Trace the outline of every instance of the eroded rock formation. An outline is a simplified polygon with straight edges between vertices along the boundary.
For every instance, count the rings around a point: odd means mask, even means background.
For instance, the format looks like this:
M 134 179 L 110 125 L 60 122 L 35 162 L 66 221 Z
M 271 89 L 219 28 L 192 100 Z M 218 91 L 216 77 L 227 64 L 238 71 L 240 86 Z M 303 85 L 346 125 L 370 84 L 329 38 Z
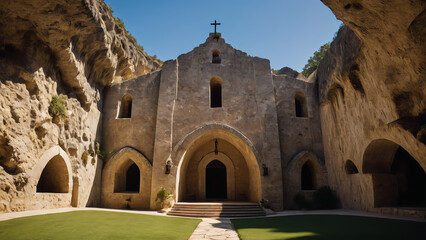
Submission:
M 425 102 L 426 92 L 425 72 L 426 68 L 426 27 L 425 2 L 396 0 L 390 1 L 372 1 L 362 0 L 354 1 L 342 0 L 336 1 L 322 0 L 347 27 L 343 27 L 317 70 L 324 148 L 330 182 L 338 191 L 344 207 L 372 210 L 377 205 L 380 198 L 389 199 L 393 195 L 398 194 L 387 188 L 385 182 L 390 183 L 390 166 L 392 161 L 385 163 L 386 156 L 378 154 L 375 160 L 376 170 L 367 169 L 367 149 L 374 140 L 387 141 L 403 148 L 426 170 L 426 124 L 425 120 L 426 108 Z M 345 164 L 351 160 L 359 170 L 360 174 L 345 173 Z M 383 153 L 395 151 L 394 147 L 386 148 L 392 144 L 377 145 L 376 152 L 383 151 Z M 388 178 L 383 183 L 383 187 L 380 191 L 378 177 L 380 172 L 382 179 Z M 380 165 L 386 166 L 389 170 L 378 169 Z
M 96 153 L 89 156 L 87 165 L 83 164 L 82 156 L 84 152 L 93 150 L 95 142 L 100 141 L 98 127 L 101 114 L 103 87 L 129 78 L 148 73 L 160 67 L 158 62 L 154 61 L 126 37 L 122 29 L 116 25 L 110 7 L 100 0 L 69 1 L 60 0 L 52 1 L 13 1 L 6 0 L 0 2 L 0 164 L 0 211 L 17 211 L 35 208 L 40 208 L 31 199 L 36 187 L 28 172 L 35 168 L 40 157 L 51 147 L 59 145 L 69 156 L 72 168 L 74 188 L 69 191 L 78 191 L 78 199 L 72 200 L 79 206 L 88 204 L 90 195 L 92 204 L 96 202 L 98 190 L 92 187 L 96 176 L 96 168 L 101 166 L 101 161 L 97 161 Z M 48 110 L 51 98 L 59 94 L 67 95 L 66 108 L 68 116 L 64 122 L 54 121 Z M 57 207 L 64 203 L 58 202 L 50 206 Z

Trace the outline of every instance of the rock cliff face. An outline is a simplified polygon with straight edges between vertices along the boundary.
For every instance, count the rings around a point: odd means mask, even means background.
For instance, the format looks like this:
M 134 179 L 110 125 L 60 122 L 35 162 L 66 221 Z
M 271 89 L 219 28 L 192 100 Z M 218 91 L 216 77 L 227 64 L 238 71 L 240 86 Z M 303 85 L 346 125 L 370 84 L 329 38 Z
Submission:
M 67 1 L 63 0 L 19 1 L 5 0 L 0 2 L 0 190 L 0 212 L 17 211 L 38 208 L 34 200 L 37 182 L 29 174 L 36 168 L 40 158 L 51 148 L 59 145 L 68 155 L 72 170 L 73 194 L 73 205 L 83 206 L 89 204 L 95 204 L 99 199 L 98 184 L 93 184 L 103 163 L 94 154 L 83 157 L 93 149 L 95 142 L 99 142 L 99 122 L 101 115 L 103 87 L 129 78 L 148 73 L 159 68 L 159 63 L 155 62 L 128 39 L 122 29 L 116 25 L 110 7 L 100 0 Z M 59 123 L 50 115 L 48 109 L 52 96 L 63 94 L 67 97 L 66 103 L 67 119 Z M 51 198 L 51 207 L 66 206 L 70 203 L 62 202 Z M 82 162 L 87 156 L 88 161 L 87 166 Z
M 378 190 L 377 174 L 388 174 L 382 169 L 373 170 L 369 168 L 368 156 L 371 144 L 378 140 L 388 144 L 377 145 L 373 152 L 395 152 L 392 146 L 401 147 L 407 151 L 425 171 L 426 167 L 426 128 L 425 121 L 426 107 L 425 103 L 426 91 L 425 73 L 426 67 L 426 25 L 425 2 L 396 0 L 388 1 L 374 1 L 362 0 L 354 1 L 342 0 L 336 1 L 322 0 L 347 27 L 343 27 L 317 70 L 324 148 L 330 184 L 337 189 L 344 207 L 373 210 L 383 192 L 390 192 L 386 189 Z M 359 174 L 345 170 L 348 160 L 352 161 L 359 170 Z M 373 162 L 377 166 L 386 163 L 380 162 L 386 156 L 378 154 Z

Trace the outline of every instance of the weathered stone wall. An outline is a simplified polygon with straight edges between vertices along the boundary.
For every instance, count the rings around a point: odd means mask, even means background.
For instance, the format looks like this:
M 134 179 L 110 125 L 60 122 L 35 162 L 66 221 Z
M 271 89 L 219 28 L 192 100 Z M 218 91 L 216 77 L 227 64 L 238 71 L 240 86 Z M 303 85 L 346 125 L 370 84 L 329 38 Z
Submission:
M 103 145 L 108 158 L 122 147 L 129 146 L 134 148 L 141 152 L 152 162 L 154 149 L 158 95 L 161 71 L 158 71 L 153 73 L 141 76 L 124 82 L 119 84 L 115 84 L 105 89 L 104 111 L 103 132 Z M 127 93 L 132 97 L 131 118 L 119 118 L 120 107 L 122 99 Z
M 325 153 L 330 185 L 337 190 L 344 208 L 374 210 L 375 193 L 373 187 L 374 174 L 368 173 L 364 161 L 366 149 L 374 140 L 385 139 L 405 149 L 420 165 L 426 172 L 426 147 L 425 102 L 426 90 L 425 73 L 426 68 L 425 1 L 372 1 L 362 0 L 354 2 L 322 0 L 348 27 L 343 27 L 317 70 L 321 118 Z M 359 174 L 346 174 L 345 165 L 347 160 L 353 161 L 359 170 Z M 378 155 L 376 160 L 378 164 L 384 156 Z
M 290 166 L 301 163 L 291 163 L 300 160 L 297 156 L 303 152 L 309 152 L 312 160 L 323 167 L 315 168 L 318 179 L 316 186 L 317 189 L 326 183 L 325 167 L 320 120 L 319 115 L 317 84 L 296 79 L 297 73 L 292 75 L 282 74 L 273 76 L 275 92 L 275 98 L 277 110 L 281 153 L 281 158 L 283 170 L 284 204 L 286 208 L 291 207 L 294 195 L 298 193 L 303 193 L 300 188 L 300 180 L 301 166 L 298 168 L 291 168 Z M 295 104 L 296 94 L 301 94 L 306 97 L 307 117 L 297 117 Z
M 89 156 L 86 167 L 82 162 L 83 152 L 93 149 L 95 142 L 100 142 L 100 133 L 99 122 L 101 115 L 103 86 L 149 72 L 153 69 L 158 68 L 158 64 L 152 62 L 149 57 L 130 42 L 122 31 L 115 25 L 111 9 L 100 0 L 75 1 L 7 1 L 0 2 L 0 155 L 0 211 L 4 212 L 63 206 L 75 206 L 100 205 L 100 172 L 102 165 L 95 153 Z M 28 174 L 39 166 L 41 157 L 54 146 L 60 146 L 69 158 L 72 171 L 72 183 L 68 193 L 73 196 L 51 196 L 47 193 L 40 197 L 34 192 L 38 180 Z M 68 117 L 60 124 L 47 112 L 52 95 L 64 94 L 68 97 L 66 109 Z M 37 199 L 45 199 L 37 204 L 32 204 Z

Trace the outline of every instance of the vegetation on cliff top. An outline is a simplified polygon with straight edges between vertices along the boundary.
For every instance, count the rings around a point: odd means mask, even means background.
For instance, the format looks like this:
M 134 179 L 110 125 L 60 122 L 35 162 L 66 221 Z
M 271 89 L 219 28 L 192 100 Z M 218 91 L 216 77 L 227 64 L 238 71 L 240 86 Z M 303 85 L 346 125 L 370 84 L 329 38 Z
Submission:
M 325 54 L 330 47 L 330 43 L 328 42 L 320 47 L 319 50 L 314 52 L 313 56 L 310 57 L 307 64 L 304 67 L 302 72 L 305 77 L 309 77 L 310 74 L 314 72 L 317 68 L 321 60 L 324 58 Z
M 313 56 L 310 57 L 307 64 L 304 67 L 302 73 L 305 77 L 307 77 L 316 70 L 318 66 L 320 61 L 324 58 L 325 54 L 330 47 L 330 42 L 328 42 L 320 47 L 319 50 L 314 52 Z M 344 26 L 343 22 L 339 27 L 339 28 L 335 33 L 332 40 L 333 42 L 336 37 L 337 37 L 339 30 Z

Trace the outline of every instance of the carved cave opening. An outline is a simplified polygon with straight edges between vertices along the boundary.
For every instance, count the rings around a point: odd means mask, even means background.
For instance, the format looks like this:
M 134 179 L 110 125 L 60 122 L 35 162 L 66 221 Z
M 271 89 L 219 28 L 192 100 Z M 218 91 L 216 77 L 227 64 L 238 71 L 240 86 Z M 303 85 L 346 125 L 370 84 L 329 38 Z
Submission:
M 68 183 L 69 177 L 67 167 L 65 162 L 63 158 L 59 155 L 52 158 L 47 164 L 43 170 L 37 185 L 37 192 L 42 193 L 68 193 L 69 189 Z
M 426 208 L 426 176 L 425 171 L 419 163 L 409 152 L 399 145 L 391 141 L 384 139 L 379 139 L 371 142 L 365 151 L 363 159 L 363 172 L 372 174 L 372 179 L 374 195 L 374 207 L 397 207 Z
M 418 163 L 406 150 L 401 147 L 399 147 L 395 154 L 395 156 L 391 168 L 391 173 L 396 176 L 398 185 L 398 206 L 407 207 L 426 207 L 426 176 L 425 172 Z
M 355 164 L 351 160 L 347 160 L 345 166 L 345 170 L 347 174 L 355 174 L 359 173 L 358 169 Z

